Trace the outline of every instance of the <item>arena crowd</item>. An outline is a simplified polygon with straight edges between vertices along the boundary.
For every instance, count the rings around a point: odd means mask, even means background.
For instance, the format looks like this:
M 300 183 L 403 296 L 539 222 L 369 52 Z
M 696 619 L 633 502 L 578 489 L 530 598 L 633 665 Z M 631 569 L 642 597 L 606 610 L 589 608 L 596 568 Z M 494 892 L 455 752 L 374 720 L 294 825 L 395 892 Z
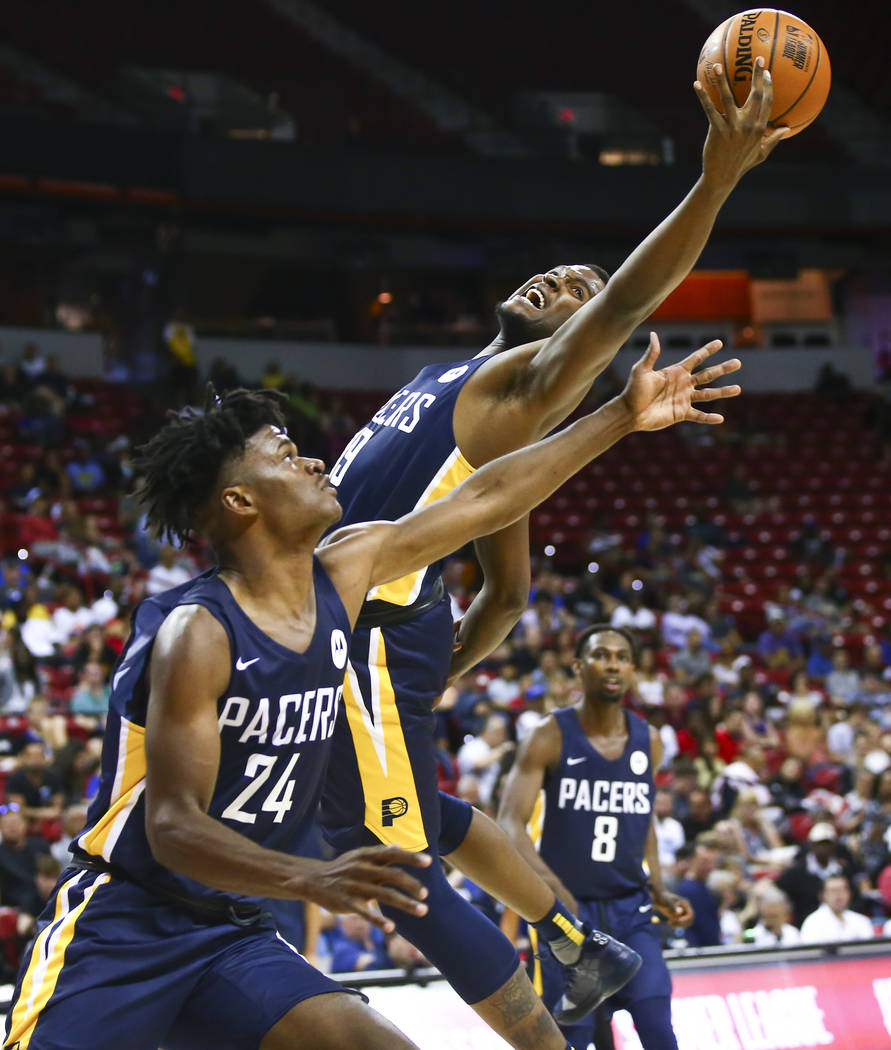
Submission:
M 723 591 L 735 544 L 704 512 L 689 515 L 680 540 L 669 536 L 656 509 L 628 544 L 602 518 L 590 532 L 587 567 L 559 573 L 546 557 L 538 562 L 528 607 L 512 634 L 488 659 L 449 688 L 436 710 L 440 787 L 494 814 L 502 781 L 520 740 L 550 711 L 579 699 L 572 656 L 578 631 L 596 621 L 633 629 L 641 647 L 637 683 L 624 702 L 658 729 L 665 749 L 654 807 L 661 863 L 670 886 L 693 902 L 698 918 L 688 931 L 664 930 L 667 945 L 780 945 L 866 938 L 891 928 L 891 634 L 871 624 L 858 629 L 858 605 L 838 575 L 839 551 L 822 536 L 818 517 L 805 525 L 792 553 L 806 571 L 775 588 L 763 603 L 763 629 L 753 635 L 738 624 Z M 205 551 L 175 549 L 149 536 L 131 495 L 133 443 L 158 420 L 143 394 L 70 379 L 34 345 L 0 370 L 0 440 L 5 445 L 0 490 L 3 583 L 0 599 L 0 978 L 12 979 L 20 952 L 66 860 L 68 841 L 83 827 L 87 805 L 94 794 L 112 671 L 138 601 L 189 579 L 209 562 Z M 420 953 L 396 936 L 385 938 L 359 917 L 335 918 L 313 912 L 293 919 L 304 928 L 306 951 L 332 972 L 422 965 Z M 263 382 L 288 392 L 297 440 L 332 463 L 358 423 L 347 405 L 287 376 L 271 361 Z M 447 570 L 457 619 L 480 584 L 472 558 L 457 556 Z M 454 883 L 496 922 L 523 940 L 523 928 L 478 888 L 453 871 Z M 758 499 L 741 465 L 717 494 L 730 509 L 752 509 Z M 238 379 L 219 362 L 212 377 L 221 389 Z

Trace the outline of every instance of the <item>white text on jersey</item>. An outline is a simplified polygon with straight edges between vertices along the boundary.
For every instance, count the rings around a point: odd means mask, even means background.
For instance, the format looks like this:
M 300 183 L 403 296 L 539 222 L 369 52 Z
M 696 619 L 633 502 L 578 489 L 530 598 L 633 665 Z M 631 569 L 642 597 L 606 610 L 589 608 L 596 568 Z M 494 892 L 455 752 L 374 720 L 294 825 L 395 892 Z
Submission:
M 393 396 L 373 417 L 373 422 L 408 433 L 412 432 L 420 420 L 421 413 L 435 402 L 436 396 L 430 393 L 423 393 L 415 392 L 405 388 Z M 411 416 L 406 415 L 411 409 Z
M 580 810 L 601 813 L 632 814 L 646 814 L 651 812 L 650 787 L 649 783 L 639 782 L 596 780 L 592 781 L 580 778 L 562 777 L 560 781 L 558 801 L 558 808 Z
M 336 713 L 341 700 L 342 689 L 339 685 L 336 690 L 326 687 L 301 693 L 285 694 L 272 702 L 266 697 L 255 700 L 235 696 L 227 698 L 218 719 L 220 734 L 232 735 L 227 730 L 243 729 L 237 739 L 240 744 L 251 743 L 262 746 L 268 743 L 274 747 L 282 747 L 329 739 L 334 731 Z M 275 725 L 270 737 L 273 713 L 276 703 Z

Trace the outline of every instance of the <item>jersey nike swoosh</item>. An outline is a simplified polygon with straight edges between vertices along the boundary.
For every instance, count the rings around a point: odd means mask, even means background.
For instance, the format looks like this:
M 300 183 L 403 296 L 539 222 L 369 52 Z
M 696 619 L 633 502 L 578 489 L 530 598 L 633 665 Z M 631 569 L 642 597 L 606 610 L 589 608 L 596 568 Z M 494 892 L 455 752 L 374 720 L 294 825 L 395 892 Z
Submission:
M 236 670 L 240 671 L 244 670 L 260 659 L 259 657 L 246 661 L 242 657 L 238 657 L 236 661 Z
M 645 912 L 651 910 L 653 906 L 652 904 L 647 904 L 645 905 L 639 906 L 639 912 Z
M 580 756 L 582 757 L 571 758 L 567 758 L 567 765 L 574 765 L 586 761 L 586 756 Z

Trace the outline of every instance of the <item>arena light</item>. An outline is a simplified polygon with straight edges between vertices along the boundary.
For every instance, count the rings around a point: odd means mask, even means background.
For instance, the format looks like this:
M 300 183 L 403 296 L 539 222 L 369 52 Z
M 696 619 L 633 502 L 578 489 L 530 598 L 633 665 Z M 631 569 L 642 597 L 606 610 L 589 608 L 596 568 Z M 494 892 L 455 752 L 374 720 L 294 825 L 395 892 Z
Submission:
M 556 553 L 556 549 L 554 545 L 549 544 L 545 546 L 544 551 L 545 556 L 552 557 Z
M 596 574 L 599 570 L 599 562 L 593 561 L 588 564 L 587 569 L 589 573 Z
M 29 551 L 24 548 L 20 548 L 17 552 L 18 559 L 22 561 L 26 561 L 29 556 Z
M 631 584 L 631 589 L 634 591 L 639 591 L 643 589 L 643 582 L 639 579 L 634 579 Z

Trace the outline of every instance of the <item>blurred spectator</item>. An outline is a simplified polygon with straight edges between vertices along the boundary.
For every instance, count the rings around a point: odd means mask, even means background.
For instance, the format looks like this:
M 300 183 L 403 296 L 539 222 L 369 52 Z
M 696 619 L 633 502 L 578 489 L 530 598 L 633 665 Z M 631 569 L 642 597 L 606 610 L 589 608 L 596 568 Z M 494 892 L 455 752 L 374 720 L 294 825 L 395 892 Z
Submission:
M 692 947 L 714 946 L 721 944 L 721 927 L 717 900 L 707 886 L 708 877 L 716 868 L 719 857 L 717 845 L 714 839 L 707 835 L 697 838 L 686 876 L 677 883 L 676 893 L 690 901 L 695 913 L 695 920 L 685 932 L 687 943 Z
M 98 663 L 107 675 L 116 661 L 118 654 L 106 639 L 102 627 L 95 623 L 84 631 L 80 642 L 71 659 L 72 665 L 76 671 L 81 672 L 87 663 L 94 662 Z M 95 616 L 95 604 L 90 609 L 91 616 Z
M 428 962 L 420 951 L 400 934 L 394 932 L 386 935 L 385 948 L 390 965 L 395 968 L 403 971 L 410 976 L 416 968 L 428 966 Z
M 345 914 L 338 917 L 337 926 L 327 934 L 331 950 L 331 973 L 339 973 L 386 969 L 389 965 L 384 942 L 384 933 L 361 916 L 354 914 Z
M 720 944 L 733 945 L 740 942 L 742 935 L 742 924 L 736 909 L 742 903 L 739 888 L 740 882 L 739 873 L 728 869 L 716 869 L 709 874 L 707 881 L 708 892 L 717 900 L 720 926 Z
M 674 864 L 677 851 L 685 843 L 685 835 L 683 827 L 673 815 L 674 800 L 671 791 L 664 789 L 657 789 L 653 806 L 653 825 L 657 840 L 659 851 L 659 861 L 661 866 L 668 868 Z
M 105 484 L 105 473 L 99 460 L 86 441 L 81 440 L 76 443 L 76 455 L 67 466 L 67 472 L 75 493 L 84 495 L 92 493 L 102 488 Z
M 544 719 L 547 713 L 546 701 L 548 693 L 546 685 L 534 684 L 527 688 L 524 697 L 524 709 L 519 715 L 515 724 L 515 729 L 518 742 L 522 742 Z
M 161 548 L 158 562 L 149 572 L 146 586 L 148 595 L 153 596 L 187 582 L 195 574 L 178 561 L 179 554 L 173 546 L 166 545 Z
M 38 853 L 35 862 L 35 883 L 41 911 L 51 895 L 61 873 L 63 865 L 51 854 Z
M 22 356 L 18 367 L 25 377 L 33 383 L 41 378 L 47 370 L 47 360 L 35 342 L 28 342 L 24 347 Z
M 479 736 L 469 739 L 459 750 L 457 756 L 458 765 L 462 774 L 473 774 L 478 777 L 480 798 L 485 805 L 489 805 L 499 774 L 501 761 L 514 750 L 515 745 L 508 737 L 507 723 L 501 715 L 492 715 L 487 718 L 482 731 Z
M 0 899 L 4 906 L 17 908 L 34 917 L 42 910 L 43 902 L 40 897 L 36 881 L 38 856 L 48 854 L 48 844 L 44 838 L 27 835 L 27 824 L 18 804 L 12 801 L 0 806 Z
M 847 651 L 842 647 L 837 647 L 832 656 L 833 669 L 825 676 L 825 685 L 831 699 L 836 702 L 848 702 L 856 699 L 860 688 L 860 680 L 858 670 L 850 668 L 850 661 Z
M 801 941 L 806 944 L 827 943 L 871 939 L 874 935 L 871 921 L 865 916 L 850 910 L 851 892 L 847 878 L 842 875 L 830 875 L 824 881 L 820 896 L 821 904 L 803 920 L 801 927 Z
M 833 826 L 825 821 L 814 825 L 808 835 L 808 842 L 800 848 L 792 864 L 777 877 L 776 884 L 788 897 L 792 906 L 795 924 L 800 926 L 806 916 L 817 909 L 820 903 L 823 883 L 832 876 L 842 876 L 846 879 L 854 874 L 854 865 L 847 850 L 838 844 L 838 836 Z
M 39 686 L 34 658 L 23 642 L 18 628 L 12 627 L 7 630 L 0 629 L 0 709 L 5 713 L 20 713 L 26 709 L 37 693 Z
M 791 688 L 787 690 L 780 689 L 776 697 L 780 702 L 787 705 L 799 701 L 810 704 L 815 709 L 824 703 L 824 695 L 818 690 L 811 687 L 809 681 L 809 673 L 803 670 L 795 673 L 792 678 Z
M 73 715 L 86 716 L 95 725 L 103 724 L 108 711 L 110 696 L 110 690 L 103 667 L 98 662 L 92 661 L 85 664 L 79 683 L 70 701 L 70 709 Z
M 803 663 L 803 649 L 799 636 L 789 629 L 786 619 L 781 613 L 774 611 L 768 618 L 768 628 L 758 637 L 757 650 L 759 655 L 769 668 L 795 670 Z
M 31 741 L 24 746 L 18 757 L 18 768 L 10 777 L 6 786 L 7 800 L 18 807 L 24 820 L 29 821 L 57 820 L 61 817 L 63 802 L 63 786 L 58 773 L 51 767 L 44 743 L 40 741 Z
M 711 672 L 711 658 L 708 652 L 703 647 L 703 636 L 697 628 L 692 628 L 687 633 L 685 647 L 671 655 L 671 667 L 681 682 L 691 682 Z
M 72 842 L 86 826 L 88 808 L 84 804 L 78 803 L 66 806 L 62 816 L 61 837 L 49 847 L 53 857 L 64 867 L 70 863 L 70 856 L 69 849 Z
M 265 389 L 279 389 L 285 384 L 285 376 L 282 372 L 281 367 L 278 361 L 272 360 L 267 363 L 263 376 L 261 379 L 261 386 Z
M 63 645 L 86 630 L 92 623 L 92 616 L 90 611 L 84 603 L 83 593 L 77 586 L 67 585 L 62 592 L 62 602 L 54 612 L 52 618 L 54 627 Z
M 657 618 L 654 611 L 644 605 L 644 593 L 642 589 L 630 591 L 627 603 L 618 605 L 613 611 L 610 619 L 611 627 L 629 627 L 644 633 L 654 630 L 657 624 Z
M 507 660 L 501 667 L 497 676 L 489 681 L 486 692 L 495 707 L 503 709 L 510 706 L 522 696 L 522 686 L 519 680 L 517 666 L 512 662 Z
M 774 886 L 768 885 L 765 892 L 760 895 L 758 909 L 758 921 L 744 939 L 754 947 L 791 947 L 801 943 L 801 935 L 798 929 L 789 923 L 790 909 L 788 900 L 784 894 Z
M 649 707 L 661 707 L 664 702 L 664 690 L 667 679 L 667 675 L 657 668 L 656 662 L 655 651 L 652 647 L 645 647 L 640 651 L 639 664 L 636 673 L 636 691 L 642 703 Z
M 46 659 L 55 656 L 58 647 L 64 640 L 56 628 L 48 611 L 42 603 L 34 603 L 28 610 L 26 618 L 20 628 L 21 638 L 31 655 L 38 659 Z
M 708 639 L 710 635 L 710 627 L 702 618 L 687 611 L 688 607 L 688 602 L 682 595 L 674 594 L 669 599 L 668 610 L 664 613 L 661 624 L 662 636 L 665 644 L 677 648 L 683 647 L 686 643 L 688 634 L 694 630 L 698 631 L 701 639 Z

